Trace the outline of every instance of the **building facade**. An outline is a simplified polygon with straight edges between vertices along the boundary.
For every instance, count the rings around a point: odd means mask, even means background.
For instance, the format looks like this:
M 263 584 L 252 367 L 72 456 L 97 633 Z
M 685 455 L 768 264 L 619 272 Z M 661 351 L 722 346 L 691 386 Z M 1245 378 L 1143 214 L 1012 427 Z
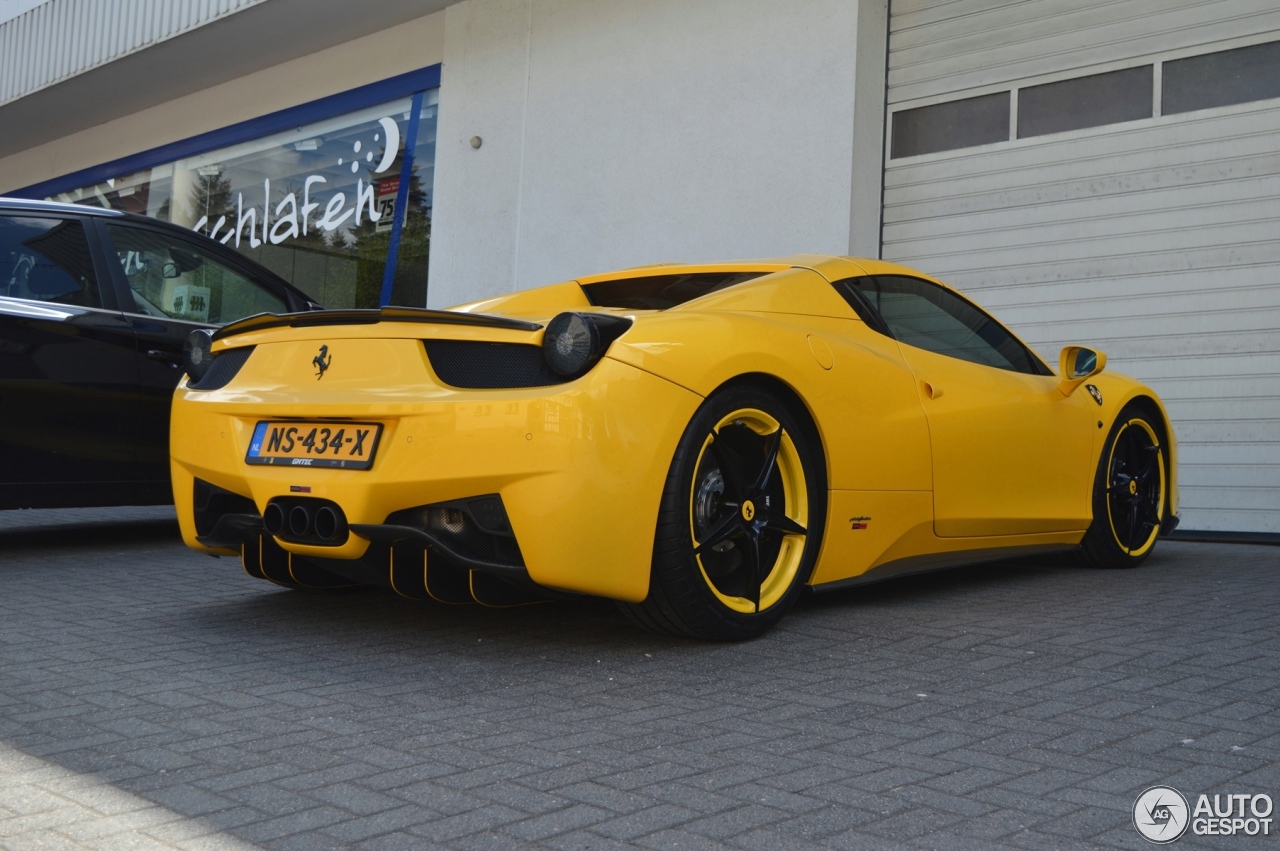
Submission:
M 884 257 L 950 280 L 995 312 L 1050 359 L 1068 342 L 1101 347 L 1114 368 L 1150 382 L 1168 403 L 1180 438 L 1184 529 L 1280 535 L 1280 9 L 1266 0 L 660 0 L 387 0 L 359 7 L 321 0 L 27 0 L 0 30 L 0 192 L 128 209 L 176 221 L 245 251 L 332 307 L 390 303 L 444 306 L 623 266 L 814 252 Z

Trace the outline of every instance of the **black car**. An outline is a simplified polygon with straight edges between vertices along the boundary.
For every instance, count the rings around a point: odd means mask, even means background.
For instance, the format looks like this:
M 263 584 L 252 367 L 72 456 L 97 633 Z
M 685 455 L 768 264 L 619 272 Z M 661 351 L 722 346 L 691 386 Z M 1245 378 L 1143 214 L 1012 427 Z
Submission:
M 183 345 L 192 329 L 214 327 L 257 313 L 319 309 L 303 292 L 237 252 L 186 229 L 150 218 L 83 206 L 0 198 L 0 509 L 171 503 L 168 440 L 170 400 L 182 373 Z

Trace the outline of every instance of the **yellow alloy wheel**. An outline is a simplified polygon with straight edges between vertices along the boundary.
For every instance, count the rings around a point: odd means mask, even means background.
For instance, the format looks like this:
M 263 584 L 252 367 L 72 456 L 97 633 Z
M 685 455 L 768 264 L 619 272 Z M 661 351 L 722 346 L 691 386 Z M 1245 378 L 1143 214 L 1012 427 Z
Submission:
M 800 454 L 792 438 L 777 418 L 757 408 L 743 406 L 720 418 L 701 442 L 690 490 L 688 524 L 693 553 L 703 580 L 717 600 L 736 613 L 755 614 L 778 604 L 792 587 L 804 559 L 809 520 L 808 486 Z
M 1117 546 L 1129 557 L 1141 558 L 1155 545 L 1164 515 L 1166 480 L 1164 456 L 1157 434 L 1150 424 L 1142 418 L 1131 418 L 1121 425 L 1113 439 L 1108 460 L 1106 506 L 1111 533 Z

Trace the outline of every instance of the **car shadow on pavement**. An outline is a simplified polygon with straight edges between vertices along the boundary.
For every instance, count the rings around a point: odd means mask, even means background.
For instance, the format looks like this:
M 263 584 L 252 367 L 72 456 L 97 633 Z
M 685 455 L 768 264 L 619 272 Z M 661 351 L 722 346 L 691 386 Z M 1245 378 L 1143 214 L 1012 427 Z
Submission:
M 953 598 L 967 593 L 1009 587 L 1040 578 L 1055 577 L 1074 572 L 1090 572 L 1090 568 L 1080 565 L 1066 552 L 1045 555 L 994 560 L 929 571 L 822 591 L 814 591 L 801 601 L 801 607 L 821 608 L 854 605 L 888 605 L 925 602 L 939 598 Z
M 348 657 L 354 645 L 366 653 L 392 649 L 411 656 L 457 650 L 468 656 L 503 647 L 507 653 L 550 652 L 572 656 L 673 650 L 697 656 L 733 649 L 734 645 L 650 633 L 631 624 L 609 601 L 589 598 L 569 599 L 509 608 L 491 608 L 478 605 L 457 606 L 406 600 L 385 589 L 369 588 L 341 591 L 303 591 L 280 588 L 219 569 L 218 585 L 231 594 L 186 610 L 181 617 L 188 628 L 219 636 L 232 632 L 241 646 L 287 650 L 291 645 L 310 650 L 322 646 L 335 647 L 340 657 Z M 1054 556 L 983 563 L 832 592 L 805 595 L 780 626 L 756 641 L 793 641 L 810 619 L 846 615 L 856 617 L 869 608 L 881 610 L 905 606 L 932 606 L 1006 587 L 1012 592 L 1030 582 L 1056 581 L 1063 573 L 1083 570 L 1065 558 Z
M 610 601 L 588 598 L 558 600 L 508 608 L 447 604 L 403 599 L 382 588 L 365 588 L 346 591 L 304 591 L 267 587 L 249 596 L 215 602 L 186 613 L 186 623 L 192 628 L 208 627 L 211 634 L 222 635 L 233 621 L 238 641 L 274 647 L 313 640 L 346 648 L 356 644 L 367 650 L 374 647 L 395 648 L 398 653 L 437 652 L 447 648 L 464 649 L 467 655 L 501 645 L 510 647 L 599 651 L 633 649 L 656 644 L 669 648 L 708 646 L 705 642 L 647 633 L 630 624 Z

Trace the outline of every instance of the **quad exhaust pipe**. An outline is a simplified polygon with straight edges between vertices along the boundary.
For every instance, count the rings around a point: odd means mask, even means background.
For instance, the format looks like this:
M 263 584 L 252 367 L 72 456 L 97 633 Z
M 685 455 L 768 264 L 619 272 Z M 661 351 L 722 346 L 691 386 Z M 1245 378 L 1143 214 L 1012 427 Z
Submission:
M 319 508 L 314 515 L 312 527 L 317 536 L 327 541 L 331 541 L 337 536 L 339 529 L 346 524 L 332 508 L 326 505 Z
M 289 531 L 296 538 L 302 538 L 307 536 L 311 531 L 311 512 L 305 506 L 299 505 L 292 508 L 289 514 Z
M 269 535 L 276 536 L 280 536 L 284 530 L 285 522 L 285 515 L 283 510 L 277 502 L 271 501 L 266 507 L 263 513 L 263 521 L 264 529 Z
M 341 546 L 349 537 L 348 524 L 345 515 L 337 504 L 328 500 L 299 497 L 279 497 L 270 501 L 263 512 L 263 528 L 270 535 L 287 542 L 323 546 Z

